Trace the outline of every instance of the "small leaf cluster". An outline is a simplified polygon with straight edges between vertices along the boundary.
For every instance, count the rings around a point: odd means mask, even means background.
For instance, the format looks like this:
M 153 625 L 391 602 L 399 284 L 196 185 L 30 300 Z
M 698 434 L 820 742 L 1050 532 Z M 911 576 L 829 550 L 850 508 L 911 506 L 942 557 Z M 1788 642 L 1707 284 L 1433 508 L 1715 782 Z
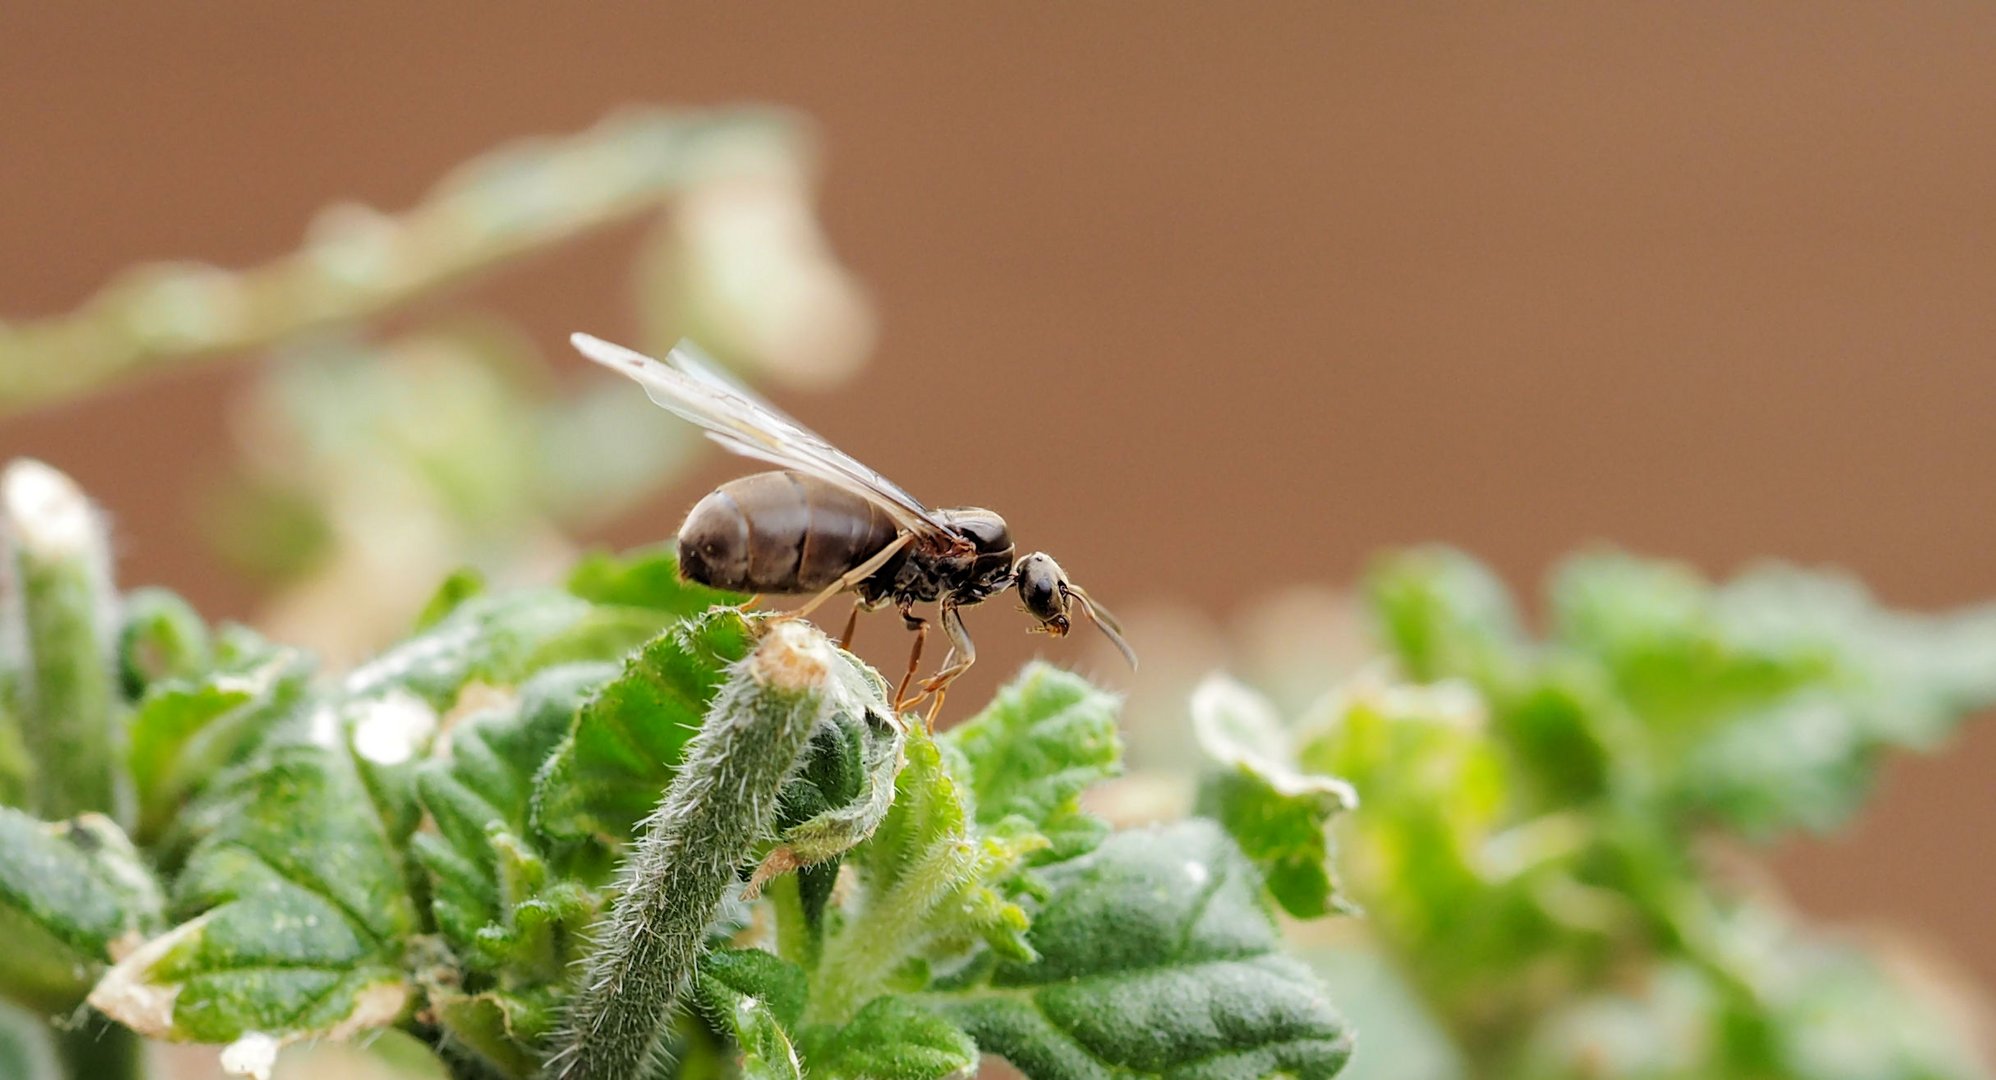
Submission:
M 1984 1076 L 1961 1032 L 1882 956 L 1808 927 L 1766 892 L 1740 883 L 1741 844 L 1839 825 L 1860 805 L 1890 750 L 1932 747 L 1970 712 L 1996 702 L 1996 609 L 1920 617 L 1883 610 L 1847 578 L 1770 565 L 1716 585 L 1683 566 L 1602 552 L 1571 559 L 1552 576 L 1543 635 L 1531 633 L 1504 586 L 1486 569 L 1451 549 L 1416 549 L 1382 560 L 1363 587 L 1366 612 L 1388 657 L 1344 683 L 1289 727 L 1246 687 L 1215 680 L 1194 701 L 1202 736 L 1232 770 L 1207 780 L 1202 795 L 1265 868 L 1291 910 L 1318 908 L 1332 883 L 1304 821 L 1338 810 L 1336 865 L 1390 969 L 1452 1041 L 1461 1074 L 1541 1080 L 1715 1076 L 1922 1080 Z M 1386 1076 L 1415 1050 L 1372 1041 L 1355 1074 Z

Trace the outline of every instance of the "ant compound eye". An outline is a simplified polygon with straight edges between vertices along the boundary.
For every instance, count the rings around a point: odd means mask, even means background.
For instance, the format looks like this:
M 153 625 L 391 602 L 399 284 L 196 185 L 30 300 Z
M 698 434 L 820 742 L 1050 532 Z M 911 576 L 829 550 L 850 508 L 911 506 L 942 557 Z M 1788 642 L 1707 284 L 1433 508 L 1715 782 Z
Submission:
M 1043 575 L 1022 575 L 1019 580 L 1019 590 L 1023 601 L 1029 610 L 1044 617 L 1057 613 L 1059 609 L 1057 585 Z

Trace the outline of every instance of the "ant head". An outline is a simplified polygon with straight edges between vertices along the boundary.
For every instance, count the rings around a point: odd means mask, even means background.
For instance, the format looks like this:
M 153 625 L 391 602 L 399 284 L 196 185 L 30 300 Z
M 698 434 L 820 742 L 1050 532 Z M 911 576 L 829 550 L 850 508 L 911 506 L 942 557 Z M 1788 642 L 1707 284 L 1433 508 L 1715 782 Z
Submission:
M 1065 635 L 1071 628 L 1069 612 L 1075 604 L 1110 640 L 1134 669 L 1137 663 L 1135 655 L 1122 636 L 1120 626 L 1109 612 L 1095 603 L 1082 589 L 1070 582 L 1061 567 L 1049 556 L 1042 552 L 1032 552 L 1020 558 L 1014 569 L 1014 579 L 1024 609 L 1040 622 L 1038 631 L 1057 637 Z
M 1035 552 L 1020 558 L 1014 570 L 1016 586 L 1025 610 L 1041 623 L 1041 630 L 1053 636 L 1064 636 L 1070 628 L 1068 591 L 1071 587 L 1059 565 L 1045 553 Z

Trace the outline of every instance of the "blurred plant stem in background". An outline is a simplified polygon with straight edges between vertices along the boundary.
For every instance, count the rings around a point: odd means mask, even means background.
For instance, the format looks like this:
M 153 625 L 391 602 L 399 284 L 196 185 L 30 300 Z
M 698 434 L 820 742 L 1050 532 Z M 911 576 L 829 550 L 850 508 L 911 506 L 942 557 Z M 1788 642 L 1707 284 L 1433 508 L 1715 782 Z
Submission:
M 122 276 L 71 315 L 0 327 L 0 411 L 51 403 L 123 379 L 211 360 L 275 352 L 236 412 L 236 430 L 244 451 L 238 477 L 202 510 L 202 524 L 231 562 L 274 588 L 266 627 L 337 661 L 356 660 L 404 628 L 436 581 L 466 563 L 493 579 L 519 579 L 570 561 L 567 533 L 619 513 L 682 467 L 699 440 L 625 387 L 592 382 L 564 397 L 524 331 L 489 313 L 447 309 L 389 337 L 370 323 L 454 283 L 613 222 L 658 217 L 631 268 L 645 346 L 660 353 L 687 335 L 748 377 L 821 387 L 853 373 L 871 345 L 872 317 L 860 290 L 831 254 L 814 218 L 812 146 L 800 118 L 774 110 L 624 112 L 573 138 L 525 140 L 465 164 L 413 209 L 393 216 L 360 206 L 333 206 L 320 215 L 299 252 L 238 273 L 190 263 L 143 267 Z
M 134 267 L 66 316 L 0 325 L 0 412 L 52 403 L 136 374 L 247 354 L 312 331 L 364 323 L 465 278 L 604 225 L 682 206 L 689 212 L 666 229 L 648 264 L 666 286 L 647 290 L 652 329 L 667 334 L 691 330 L 722 358 L 822 377 L 849 372 L 867 346 L 868 320 L 851 284 L 828 258 L 809 211 L 809 149 L 798 117 L 772 110 L 622 112 L 577 137 L 521 141 L 468 163 L 439 183 L 422 205 L 395 216 L 357 205 L 331 206 L 314 222 L 302 249 L 259 267 L 234 272 L 192 262 Z

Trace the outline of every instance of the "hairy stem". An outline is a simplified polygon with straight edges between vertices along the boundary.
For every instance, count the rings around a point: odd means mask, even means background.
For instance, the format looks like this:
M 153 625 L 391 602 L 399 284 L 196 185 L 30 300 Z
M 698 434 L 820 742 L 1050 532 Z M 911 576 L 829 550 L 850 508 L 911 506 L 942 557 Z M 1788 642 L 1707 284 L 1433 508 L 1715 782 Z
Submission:
M 745 110 L 708 113 L 654 113 L 617 116 L 581 136 L 507 146 L 447 177 L 423 204 L 396 217 L 349 205 L 322 214 L 301 250 L 253 269 L 233 272 L 195 263 L 143 266 L 114 281 L 72 313 L 0 327 L 0 410 L 16 410 L 70 397 L 129 373 L 245 353 L 315 328 L 364 320 L 424 296 L 495 264 L 566 241 L 592 229 L 648 212 L 741 152 L 744 140 L 789 147 L 800 141 L 798 127 L 780 112 Z
M 799 621 L 775 623 L 717 696 L 661 803 L 647 821 L 625 868 L 621 889 L 594 945 L 586 977 L 545 1074 L 557 1080 L 618 1080 L 643 1075 L 658 1057 L 675 1002 L 691 980 L 711 925 L 738 873 L 775 820 L 780 790 L 806 750 L 813 730 L 836 700 L 833 649 L 821 633 Z
M 110 583 L 108 545 L 96 511 L 69 477 L 38 461 L 22 458 L 0 473 L 0 521 L 4 521 L 10 579 L 0 620 L 0 665 L 5 671 L 19 737 L 34 771 L 31 806 L 43 819 L 60 820 L 91 810 L 117 816 L 118 687 L 114 659 L 117 603 Z

